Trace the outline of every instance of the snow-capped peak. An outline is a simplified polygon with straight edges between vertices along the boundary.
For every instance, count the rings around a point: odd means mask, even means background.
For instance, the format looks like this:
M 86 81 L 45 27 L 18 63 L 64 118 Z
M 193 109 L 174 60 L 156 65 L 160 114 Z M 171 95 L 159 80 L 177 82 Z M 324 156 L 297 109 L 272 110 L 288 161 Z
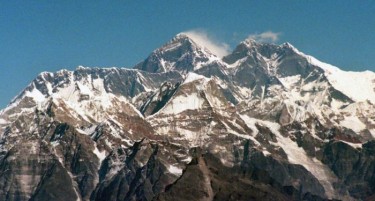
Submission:
M 89 67 L 85 67 L 81 65 L 80 65 L 76 67 L 76 70 L 84 70 L 89 69 Z
M 153 72 L 166 72 L 175 70 L 184 73 L 188 72 L 193 71 L 211 62 L 219 60 L 219 58 L 214 54 L 211 51 L 205 43 L 198 37 L 191 36 L 185 33 L 180 33 L 167 43 L 161 47 L 153 51 L 151 55 L 145 60 L 134 67 L 135 69 L 139 69 L 144 71 Z
M 192 39 L 186 34 L 182 32 L 180 33 L 179 33 L 174 37 L 173 37 L 171 41 L 173 42 L 174 41 L 188 40 L 193 41 L 193 39 Z
M 212 55 L 215 55 L 216 57 L 217 51 L 214 50 L 218 47 L 214 47 L 215 45 L 210 42 L 205 36 L 202 36 L 194 34 L 187 32 L 183 32 L 178 34 L 171 40 L 171 43 L 175 43 L 177 42 L 181 43 L 182 42 L 186 42 L 186 41 L 191 45 L 193 50 L 197 51 L 201 51 L 204 53 L 209 57 Z
M 204 32 L 194 31 L 187 31 L 189 32 L 185 32 L 178 34 L 181 36 L 187 37 L 188 38 L 201 48 L 208 52 L 210 54 L 212 54 L 220 58 L 221 58 L 229 54 L 229 45 L 226 44 L 213 39 L 208 34 Z
M 277 76 L 285 77 L 285 75 L 292 76 L 297 75 L 296 72 L 302 73 L 298 69 L 299 67 L 304 68 L 306 67 L 298 63 L 292 64 L 287 62 L 283 64 L 283 61 L 287 61 L 285 55 L 287 52 L 298 55 L 300 59 L 304 60 L 310 64 L 323 70 L 325 76 L 333 87 L 344 94 L 352 100 L 357 101 L 366 101 L 368 100 L 375 104 L 375 73 L 370 71 L 358 72 L 344 71 L 335 66 L 322 62 L 315 58 L 300 51 L 291 44 L 287 42 L 280 45 L 269 44 L 265 43 L 258 43 L 254 40 L 250 39 L 246 39 L 237 47 L 233 53 L 224 59 L 226 62 L 231 64 L 230 67 L 235 67 L 239 65 L 250 57 L 251 62 L 261 66 L 265 66 L 272 76 L 277 70 Z M 292 66 L 295 65 L 294 72 L 289 70 L 294 67 Z
M 253 47 L 254 46 L 258 45 L 258 41 L 257 43 L 254 39 L 248 38 L 246 39 L 239 44 L 244 44 L 245 45 L 249 48 Z
M 295 48 L 291 43 L 287 42 L 284 43 L 280 46 L 285 47 L 287 47 L 295 49 Z M 297 49 L 297 51 L 298 51 L 298 50 Z
M 186 34 L 184 33 L 179 33 L 174 37 L 167 43 L 160 48 L 154 51 L 161 51 L 166 52 L 182 46 L 189 47 L 193 50 L 197 49 L 201 49 L 206 48 L 199 44 Z M 207 51 L 209 51 L 208 48 Z
M 0 182 L 8 191 L 0 194 L 0 200 L 18 198 L 28 199 L 35 196 L 40 199 L 47 199 L 51 196 L 37 197 L 39 192 L 60 193 L 45 185 L 67 175 L 73 180 L 59 182 L 74 189 L 64 197 L 102 200 L 125 188 L 112 188 L 111 181 L 123 181 L 125 186 L 137 186 L 141 190 L 136 192 L 122 192 L 126 200 L 156 199 L 160 196 L 168 195 L 164 187 L 172 189 L 181 184 L 202 186 L 199 178 L 184 182 L 184 178 L 197 170 L 205 177 L 204 186 L 212 173 L 235 172 L 245 166 L 258 167 L 263 171 L 252 171 L 255 178 L 267 174 L 269 179 L 259 181 L 246 178 L 249 182 L 235 182 L 239 189 L 246 189 L 258 186 L 269 186 L 276 182 L 279 188 L 262 188 L 268 197 L 284 193 L 285 186 L 289 192 L 280 198 L 313 196 L 320 200 L 354 200 L 350 196 L 363 200 L 356 192 L 373 195 L 372 176 L 360 170 L 370 170 L 375 159 L 367 156 L 374 155 L 375 123 L 375 105 L 368 100 L 375 101 L 375 72 L 346 72 L 302 53 L 288 43 L 278 45 L 246 40 L 239 45 L 232 54 L 222 59 L 212 54 L 205 44 L 186 33 L 180 33 L 164 46 L 156 50 L 146 59 L 133 69 L 117 68 L 91 68 L 80 66 L 74 71 L 63 70 L 55 73 L 43 72 L 26 88 L 10 106 L 0 112 L 0 157 L 8 156 L 0 162 L 1 167 L 15 166 L 6 170 L 8 175 L 15 175 L 14 183 L 23 185 L 13 185 L 0 176 Z M 60 173 L 39 181 L 51 168 L 57 166 Z M 136 175 L 145 168 L 154 173 L 139 180 Z M 217 195 L 217 189 L 211 187 L 208 181 L 209 195 Z M 20 175 L 18 170 L 29 170 L 28 175 L 37 180 Z M 219 178 L 218 182 L 228 182 L 227 178 Z M 244 192 L 235 188 L 233 193 L 240 194 Z M 354 154 L 335 155 L 341 151 Z M 364 160 L 359 164 L 353 156 Z M 88 188 L 82 189 L 75 184 L 81 184 Z M 26 156 L 31 163 L 23 163 Z M 335 168 L 335 164 L 349 168 Z M 103 174 L 98 175 L 98 169 L 103 169 Z M 150 181 L 148 185 L 142 185 L 145 180 Z M 41 162 L 46 165 L 35 168 Z M 142 195 L 141 191 L 153 194 Z M 153 175 L 161 175 L 152 180 Z M 342 178 L 355 178 L 349 181 Z M 189 163 L 193 160 L 199 164 Z
M 291 46 L 296 53 L 306 58 L 309 63 L 322 69 L 325 75 L 334 88 L 340 91 L 349 97 L 353 100 L 358 101 L 366 101 L 368 100 L 375 104 L 375 73 L 370 71 L 357 72 L 349 71 L 344 71 L 337 67 L 327 63 L 319 61 L 319 60 L 312 56 L 302 53 L 292 46 Z

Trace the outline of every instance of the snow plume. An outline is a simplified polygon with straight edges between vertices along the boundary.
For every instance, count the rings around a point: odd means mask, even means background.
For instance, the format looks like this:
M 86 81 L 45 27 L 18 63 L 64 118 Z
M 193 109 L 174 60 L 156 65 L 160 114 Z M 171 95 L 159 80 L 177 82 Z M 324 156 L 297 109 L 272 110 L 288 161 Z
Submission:
M 216 40 L 204 30 L 190 30 L 182 33 L 186 35 L 190 38 L 195 42 L 201 46 L 206 48 L 212 52 L 214 54 L 220 57 L 222 57 L 227 55 L 230 53 L 230 49 L 228 44 L 223 42 L 220 42 Z
M 259 42 L 273 42 L 273 43 L 278 41 L 281 34 L 280 32 L 276 33 L 277 32 L 267 31 L 259 34 L 258 33 L 252 34 L 248 36 L 248 39 L 252 39 Z

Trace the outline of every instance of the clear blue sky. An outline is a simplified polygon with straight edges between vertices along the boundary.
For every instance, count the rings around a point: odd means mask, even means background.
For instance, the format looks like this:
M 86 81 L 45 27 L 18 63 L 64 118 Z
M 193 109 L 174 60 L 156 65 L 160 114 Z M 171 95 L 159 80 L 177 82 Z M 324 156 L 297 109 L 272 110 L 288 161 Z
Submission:
M 2 108 L 42 71 L 56 71 L 63 68 L 73 70 L 79 65 L 95 67 L 130 67 L 144 59 L 150 52 L 169 40 L 179 32 L 198 29 L 206 32 L 217 41 L 228 43 L 231 48 L 251 34 L 259 34 L 267 31 L 279 33 L 276 43 L 290 42 L 301 51 L 346 70 L 375 70 L 375 1 L 333 1 L 284 1 L 280 0 L 270 1 L 247 0 L 241 1 L 184 1 L 180 0 L 162 1 L 78 1 L 74 0 L 54 1 L 41 0 L 37 1 L 0 0 L 0 108 Z

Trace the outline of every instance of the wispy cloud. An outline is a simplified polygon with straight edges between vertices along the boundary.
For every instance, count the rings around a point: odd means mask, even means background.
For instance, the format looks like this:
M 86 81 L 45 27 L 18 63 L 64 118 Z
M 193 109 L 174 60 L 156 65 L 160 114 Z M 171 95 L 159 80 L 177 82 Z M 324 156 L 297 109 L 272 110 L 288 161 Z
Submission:
M 220 57 L 227 56 L 230 52 L 230 48 L 228 44 L 223 42 L 221 42 L 216 39 L 211 35 L 207 33 L 207 31 L 199 29 L 195 29 L 193 30 L 189 30 L 182 33 L 185 34 L 198 44 L 206 48 L 212 52 L 214 54 Z
M 278 41 L 281 34 L 282 33 L 278 32 L 267 31 L 259 34 L 258 33 L 252 34 L 251 33 L 248 37 L 248 39 L 252 39 L 259 42 L 273 42 L 273 43 Z

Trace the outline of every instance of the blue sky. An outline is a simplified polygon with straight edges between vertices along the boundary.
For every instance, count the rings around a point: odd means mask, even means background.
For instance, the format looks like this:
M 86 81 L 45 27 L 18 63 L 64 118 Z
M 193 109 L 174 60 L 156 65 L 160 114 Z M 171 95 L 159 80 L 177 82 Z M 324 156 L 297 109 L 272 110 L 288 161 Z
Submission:
M 375 70 L 375 1 L 322 1 L 285 1 L 281 0 L 257 1 L 253 0 L 235 1 L 184 1 L 180 0 L 162 1 L 52 1 L 43 0 L 37 1 L 0 0 L 0 108 L 4 108 L 30 81 L 43 71 L 56 71 L 63 68 L 73 70 L 79 65 L 94 67 L 130 67 L 144 59 L 151 51 L 165 43 L 179 32 L 193 32 L 204 33 L 209 39 L 230 49 L 249 36 L 278 44 L 288 41 L 301 51 L 314 56 L 318 59 L 346 70 Z

